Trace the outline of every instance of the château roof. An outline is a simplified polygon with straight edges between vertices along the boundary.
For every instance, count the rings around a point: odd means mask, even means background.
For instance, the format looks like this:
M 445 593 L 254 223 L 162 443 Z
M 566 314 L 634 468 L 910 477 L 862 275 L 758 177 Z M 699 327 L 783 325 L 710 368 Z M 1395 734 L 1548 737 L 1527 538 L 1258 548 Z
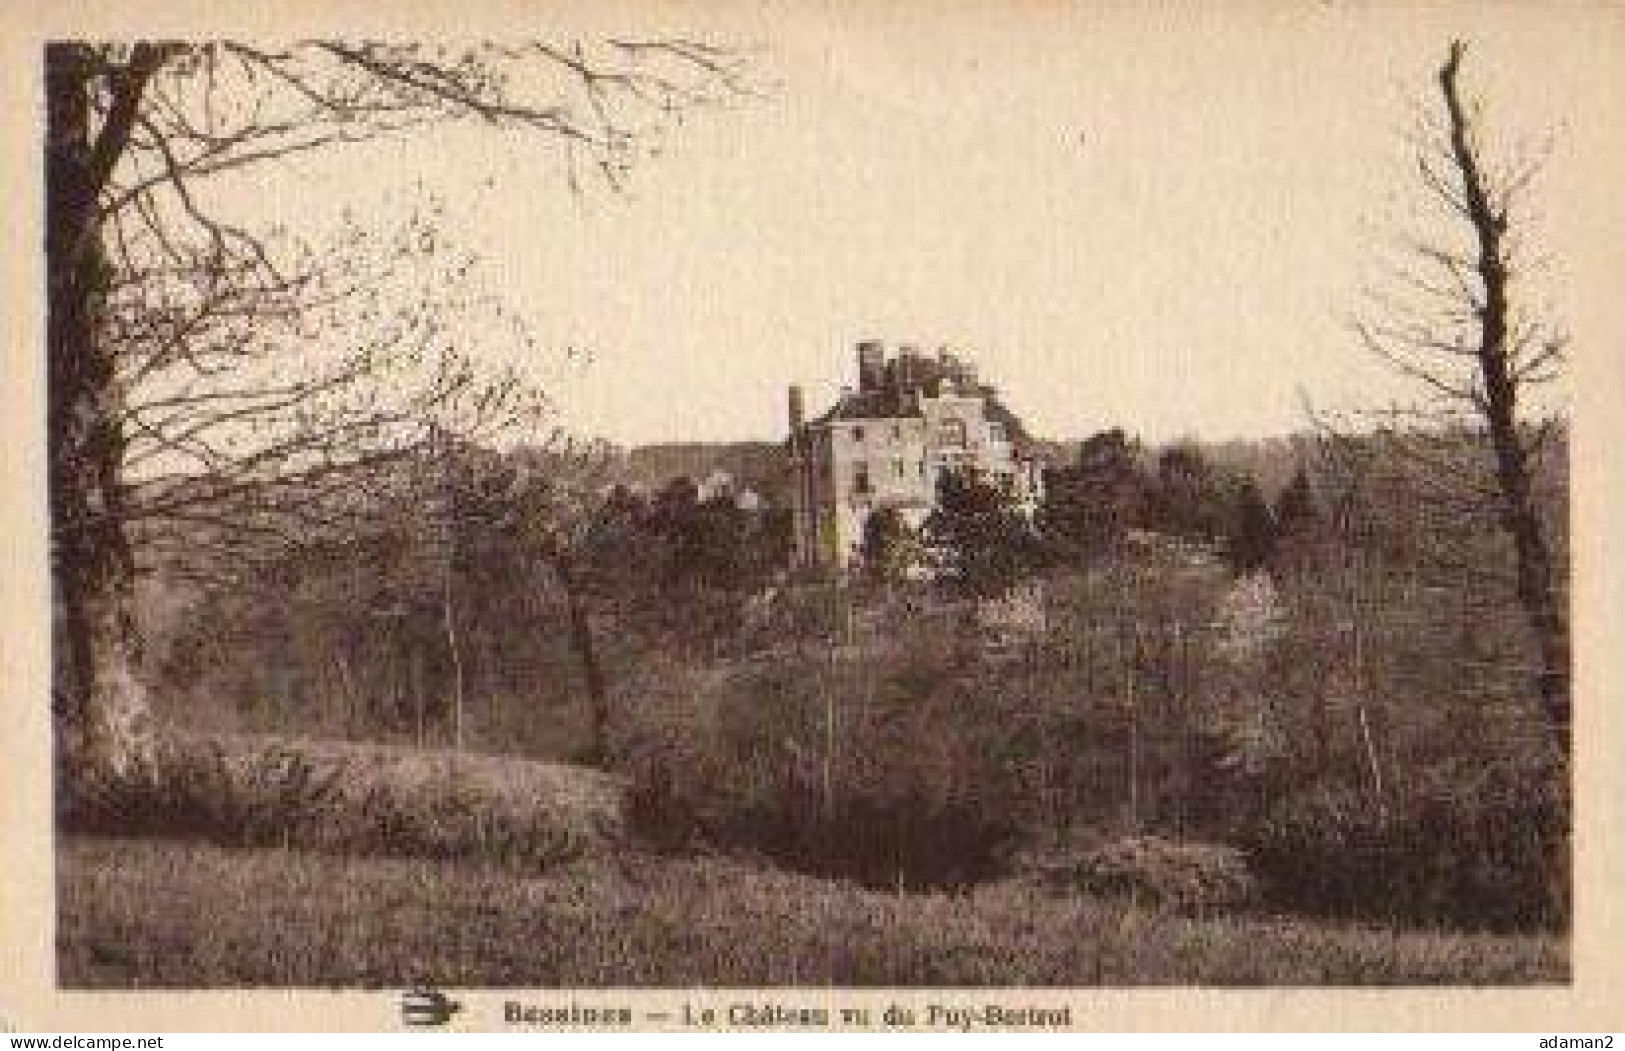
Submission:
M 915 347 L 905 345 L 889 356 L 882 342 L 868 341 L 857 344 L 858 388 L 845 388 L 833 406 L 804 425 L 808 427 L 827 427 L 836 422 L 879 421 L 922 418 L 922 400 L 952 395 L 981 400 L 986 419 L 1001 425 L 1017 453 L 1030 454 L 1036 445 L 1020 419 L 998 399 L 993 387 L 978 381 L 975 365 L 956 356 L 945 347 L 934 357 L 922 354 Z M 799 388 L 792 388 L 792 416 L 800 414 Z
M 876 421 L 907 418 L 922 418 L 919 400 L 892 386 L 876 390 L 843 392 L 832 407 L 809 422 L 809 426 L 818 426 L 840 421 Z M 983 399 L 985 414 L 990 421 L 1000 423 L 1017 449 L 1024 449 L 1031 444 L 1031 438 L 1020 418 L 999 400 L 992 387 L 980 386 L 975 393 Z
M 985 412 L 989 420 L 1000 423 L 1004 428 L 1012 443 L 1019 449 L 1025 450 L 1032 445 L 1032 439 L 1020 418 L 1011 410 L 1001 402 L 988 390 L 985 402 Z
M 839 420 L 843 421 L 874 420 L 902 418 L 918 418 L 923 415 L 916 398 L 907 397 L 900 391 L 890 387 L 878 390 L 864 391 L 845 391 L 829 410 L 812 420 L 812 424 L 824 424 Z

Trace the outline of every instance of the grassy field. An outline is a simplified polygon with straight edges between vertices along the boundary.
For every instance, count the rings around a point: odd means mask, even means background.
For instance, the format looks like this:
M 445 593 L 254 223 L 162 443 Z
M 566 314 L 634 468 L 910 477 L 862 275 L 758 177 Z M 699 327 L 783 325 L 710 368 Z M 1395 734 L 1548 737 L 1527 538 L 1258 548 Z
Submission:
M 1535 983 L 1568 980 L 1567 944 L 1560 937 L 1404 932 L 1268 918 L 1181 918 L 1085 897 L 1052 897 L 1022 883 L 1003 882 L 963 895 L 896 895 L 717 858 L 675 859 L 628 852 L 589 856 L 531 877 L 497 865 L 207 846 L 166 841 L 68 837 L 58 853 L 60 981 L 64 987 L 399 986 L 421 981 L 446 986 L 1034 985 L 1346 985 Z

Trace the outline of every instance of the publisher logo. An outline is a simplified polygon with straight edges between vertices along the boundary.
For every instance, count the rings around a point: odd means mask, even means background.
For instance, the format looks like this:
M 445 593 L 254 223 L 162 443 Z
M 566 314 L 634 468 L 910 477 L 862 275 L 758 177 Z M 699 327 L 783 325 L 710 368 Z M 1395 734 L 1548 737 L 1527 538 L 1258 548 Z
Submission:
M 462 1009 L 462 1005 L 436 990 L 414 989 L 402 994 L 401 1009 L 404 1024 L 415 1027 L 437 1027 L 445 1025 Z

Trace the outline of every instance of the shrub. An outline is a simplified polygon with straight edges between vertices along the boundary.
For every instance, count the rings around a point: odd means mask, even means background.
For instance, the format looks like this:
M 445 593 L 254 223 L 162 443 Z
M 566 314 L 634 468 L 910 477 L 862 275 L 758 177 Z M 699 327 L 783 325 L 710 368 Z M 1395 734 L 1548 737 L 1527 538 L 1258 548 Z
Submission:
M 885 886 L 962 885 L 992 876 L 1020 827 L 1012 808 L 1013 770 L 998 744 L 1006 729 L 935 648 L 937 640 L 920 643 L 925 653 L 871 652 L 839 659 L 790 657 L 652 684 L 622 752 L 629 780 L 628 821 L 635 832 L 656 847 L 679 848 L 698 844 L 762 854 L 798 870 Z
M 546 807 L 515 807 L 469 781 L 455 776 L 409 792 L 393 782 L 368 785 L 352 810 L 351 818 L 338 826 L 344 849 L 365 854 L 423 857 L 435 859 L 475 859 L 525 868 L 541 868 L 575 858 L 584 853 L 584 844 L 567 821 L 561 821 Z
M 847 877 L 872 885 L 957 886 L 998 875 L 1016 850 L 1090 829 L 1107 835 L 1126 826 L 1174 832 L 1173 838 L 1201 838 L 1209 789 L 1192 773 L 1203 698 L 1195 687 L 1210 661 L 1203 626 L 1225 583 L 1221 569 L 1157 575 L 1126 564 L 1055 582 L 1048 633 L 1015 653 L 991 651 L 975 625 L 973 603 L 946 603 L 903 588 L 904 601 L 873 594 L 844 645 L 775 652 L 771 661 L 693 667 L 660 665 L 627 689 L 623 769 L 629 774 L 631 825 L 657 846 L 709 845 L 757 851 L 803 871 Z
M 1033 861 L 1031 866 L 1042 881 L 1056 889 L 1073 890 L 1106 897 L 1120 897 L 1180 912 L 1201 912 L 1242 907 L 1254 903 L 1258 887 L 1241 850 L 1221 844 L 1174 842 L 1151 835 L 1117 840 L 1073 856 L 1052 857 Z
M 1492 762 L 1470 770 L 1464 763 L 1431 767 L 1398 799 L 1382 807 L 1347 786 L 1321 786 L 1282 801 L 1255 830 L 1248 851 L 1275 903 L 1312 912 L 1416 922 L 1449 923 L 1488 929 L 1556 928 L 1568 924 L 1570 901 L 1568 792 L 1562 763 L 1527 758 Z
M 309 837 L 333 814 L 339 799 L 342 767 L 320 773 L 308 758 L 282 745 L 230 756 L 216 743 L 163 741 L 121 777 L 81 777 L 63 783 L 59 806 L 63 829 L 87 834 L 173 837 L 233 846 L 284 844 Z
M 215 741 L 167 739 L 123 777 L 64 782 L 59 805 L 59 826 L 67 833 L 200 841 L 230 847 L 290 846 L 344 853 L 475 859 L 536 869 L 581 855 L 595 829 L 577 828 L 575 818 L 542 800 L 508 797 L 468 776 L 434 774 L 413 779 L 374 764 L 369 770 L 330 755 L 318 759 L 286 744 L 226 747 Z

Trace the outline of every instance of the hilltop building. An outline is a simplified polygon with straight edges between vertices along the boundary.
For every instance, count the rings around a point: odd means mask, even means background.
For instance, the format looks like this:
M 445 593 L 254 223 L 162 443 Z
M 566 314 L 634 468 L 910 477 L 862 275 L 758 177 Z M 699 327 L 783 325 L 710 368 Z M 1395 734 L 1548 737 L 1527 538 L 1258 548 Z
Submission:
M 896 508 L 910 526 L 918 529 L 936 503 L 939 475 L 948 470 L 970 470 L 1007 487 L 1019 508 L 1033 514 L 1041 496 L 1042 475 L 1030 439 L 1018 418 L 999 401 L 993 387 L 979 381 L 975 365 L 944 350 L 933 357 L 905 344 L 890 354 L 882 342 L 868 341 L 857 344 L 858 386 L 844 388 L 834 406 L 816 418 L 805 420 L 803 392 L 799 386 L 789 387 L 789 453 L 795 565 L 802 567 L 846 568 L 855 562 L 868 517 L 881 508 Z

